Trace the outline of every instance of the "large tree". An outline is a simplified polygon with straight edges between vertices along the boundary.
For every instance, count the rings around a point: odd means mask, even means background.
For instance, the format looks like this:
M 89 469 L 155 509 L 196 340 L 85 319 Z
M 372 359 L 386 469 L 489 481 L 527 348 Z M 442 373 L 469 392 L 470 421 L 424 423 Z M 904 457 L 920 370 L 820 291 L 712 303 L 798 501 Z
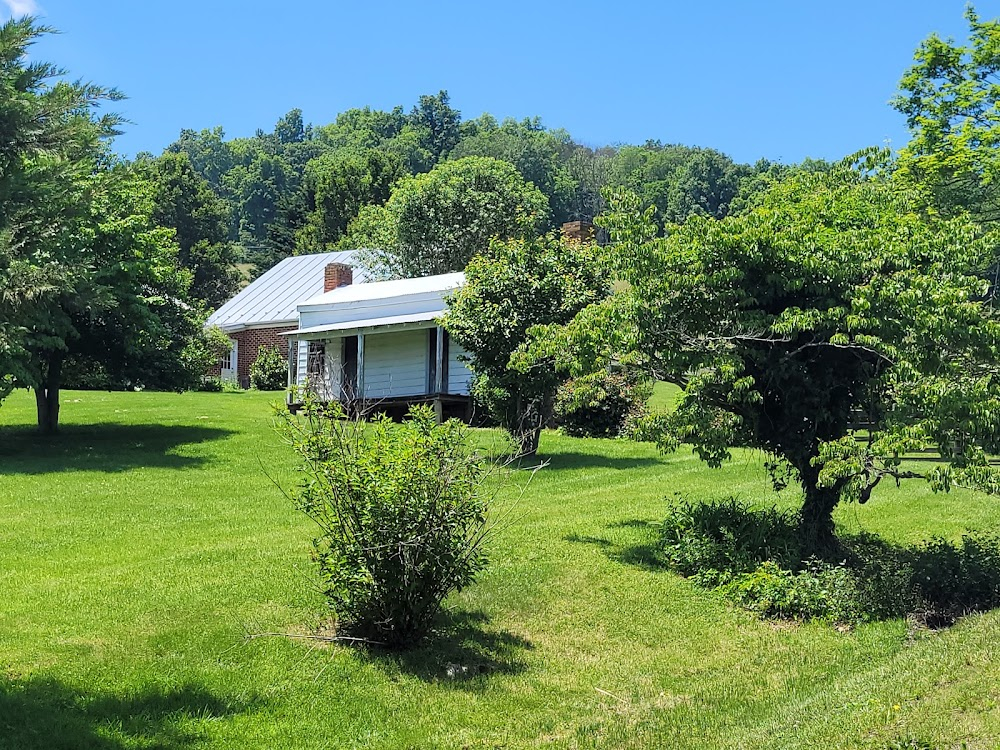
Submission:
M 212 308 L 218 307 L 231 297 L 238 287 L 239 275 L 235 268 L 235 251 L 229 239 L 229 208 L 211 189 L 207 181 L 196 173 L 186 153 L 173 153 L 167 152 L 156 159 L 139 161 L 138 165 L 152 182 L 154 208 L 152 218 L 156 224 L 176 230 L 180 266 L 191 271 L 193 279 L 190 295 Z
M 565 131 L 550 131 L 543 127 L 539 119 L 517 121 L 509 118 L 499 125 L 492 116 L 485 115 L 464 125 L 462 138 L 451 152 L 450 158 L 456 159 L 468 156 L 486 156 L 496 158 L 513 164 L 525 179 L 535 185 L 547 198 L 550 205 L 553 223 L 557 226 L 576 217 L 578 184 L 563 162 L 572 153 L 574 145 Z
M 907 119 L 912 138 L 903 150 L 900 161 L 901 173 L 927 189 L 930 199 L 938 209 L 947 212 L 968 210 L 980 221 L 991 222 L 1000 219 L 1000 66 L 1000 20 L 981 21 L 971 5 L 965 13 L 970 27 L 970 42 L 964 45 L 932 35 L 916 49 L 914 65 L 904 75 L 894 105 Z
M 1000 329 L 980 271 L 990 260 L 994 240 L 964 217 L 944 219 L 923 211 L 919 197 L 882 173 L 858 170 L 845 163 L 825 172 L 798 171 L 763 194 L 752 209 L 721 221 L 695 216 L 667 237 L 658 237 L 651 210 L 642 211 L 636 196 L 620 196 L 603 222 L 611 234 L 610 262 L 620 282 L 613 296 L 584 310 L 569 326 L 552 332 L 537 347 L 537 354 L 562 357 L 579 370 L 617 359 L 684 388 L 676 410 L 656 425 L 662 446 L 687 442 L 713 467 L 729 458 L 731 447 L 756 448 L 773 457 L 801 483 L 804 496 L 801 515 L 803 541 L 814 550 L 834 545 L 832 511 L 842 498 L 865 501 L 879 481 L 918 476 L 900 464 L 905 453 L 935 447 L 945 461 L 926 475 L 939 490 L 959 483 L 994 491 L 1000 486 L 986 455 L 1000 448 L 1000 367 L 997 363 Z M 856 441 L 850 430 L 859 419 L 870 424 L 870 440 Z
M 94 108 L 116 94 L 92 85 L 66 83 L 53 66 L 27 60 L 28 46 L 45 30 L 28 18 L 0 26 L 0 120 L 8 130 L 0 146 L 0 291 L 0 356 L 2 388 L 16 382 L 35 391 L 39 426 L 45 432 L 56 431 L 59 418 L 59 396 L 64 366 L 73 360 L 101 369 L 121 384 L 175 386 L 188 382 L 202 360 L 197 352 L 200 330 L 198 311 L 186 302 L 191 275 L 177 267 L 177 252 L 168 231 L 152 222 L 151 187 L 130 169 L 113 165 L 101 141 L 114 133 L 115 117 L 96 117 Z
M 543 226 L 548 213 L 548 202 L 538 189 L 524 180 L 516 168 L 506 162 L 486 157 L 468 157 L 439 165 L 428 173 L 407 178 L 398 183 L 385 207 L 371 206 L 363 209 L 343 244 L 363 249 L 363 262 L 377 274 L 387 277 L 414 277 L 462 270 L 474 255 L 485 250 L 493 238 L 507 239 L 534 235 Z
M 338 241 L 364 206 L 385 204 L 391 194 L 393 186 L 403 176 L 403 166 L 397 156 L 375 149 L 346 149 L 326 154 L 309 162 L 306 168 L 304 182 L 305 199 L 309 214 L 306 226 L 301 230 L 297 243 L 299 252 L 322 252 Z
M 737 164 L 729 157 L 714 149 L 662 144 L 653 140 L 642 146 L 627 146 L 620 149 L 612 160 L 608 184 L 626 188 L 640 196 L 644 206 L 655 206 L 658 220 L 668 223 L 678 223 L 693 215 L 721 218 L 728 214 L 730 205 L 739 191 L 741 179 L 750 171 L 746 166 Z
M 452 338 L 466 351 L 470 366 L 475 374 L 474 393 L 491 414 L 518 442 L 520 455 L 533 455 L 537 450 L 541 430 L 550 419 L 557 388 L 565 378 L 558 372 L 551 358 L 522 370 L 517 368 L 511 359 L 527 342 L 529 328 L 539 325 L 568 323 L 582 309 L 606 296 L 610 290 L 594 246 L 551 235 L 526 240 L 494 241 L 467 265 L 465 284 L 449 298 L 444 324 Z

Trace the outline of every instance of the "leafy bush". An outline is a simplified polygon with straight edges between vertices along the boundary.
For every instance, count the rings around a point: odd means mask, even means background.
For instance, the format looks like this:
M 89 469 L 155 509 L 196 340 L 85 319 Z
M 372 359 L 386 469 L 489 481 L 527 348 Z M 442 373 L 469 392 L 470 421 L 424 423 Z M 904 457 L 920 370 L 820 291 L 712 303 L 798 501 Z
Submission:
M 221 378 L 217 376 L 204 376 L 196 389 L 199 391 L 206 392 L 223 392 L 223 382 Z
M 775 562 L 766 561 L 753 572 L 737 576 L 720 587 L 720 591 L 738 604 L 763 617 L 802 620 L 820 619 L 838 622 L 858 622 L 868 619 L 868 614 L 860 607 L 855 575 L 842 564 L 836 565 L 812 560 L 803 570 L 795 572 L 782 568 Z
M 935 617 L 946 621 L 974 611 L 982 611 L 1000 606 L 1000 535 L 966 534 L 958 545 L 937 537 L 921 545 L 914 556 L 912 581 L 915 592 L 921 605 Z
M 644 413 L 647 402 L 652 394 L 652 387 L 650 383 L 627 371 L 622 370 L 614 372 L 601 372 L 569 380 L 559 387 L 556 394 L 554 413 L 556 424 L 570 436 L 601 437 L 617 437 L 624 434 L 630 421 Z
M 263 345 L 258 348 L 258 355 L 256 361 L 250 366 L 250 383 L 252 388 L 264 391 L 282 390 L 286 387 L 288 375 L 288 366 L 278 347 Z
M 661 552 L 669 566 L 703 586 L 714 588 L 759 616 L 805 620 L 818 619 L 852 623 L 912 615 L 932 626 L 948 625 L 964 614 L 1000 607 L 1000 535 L 966 534 L 958 544 L 937 538 L 915 547 L 897 547 L 869 534 L 843 539 L 841 560 L 802 559 L 798 539 L 798 515 L 773 508 L 756 509 L 732 497 L 720 501 L 697 503 L 681 500 L 671 504 L 661 532 Z
M 799 560 L 796 514 L 771 508 L 755 509 L 732 496 L 715 502 L 696 503 L 683 499 L 673 502 L 662 525 L 661 538 L 662 551 L 669 565 L 685 576 L 695 576 L 708 585 L 714 585 L 735 575 L 752 572 L 762 563 L 771 561 L 785 567 L 795 567 Z
M 304 476 L 295 495 L 298 507 L 320 526 L 313 547 L 324 591 L 340 623 L 389 646 L 398 647 L 413 643 L 426 634 L 447 595 L 470 584 L 486 562 L 482 546 L 489 533 L 488 511 L 492 496 L 486 485 L 495 475 L 492 464 L 473 449 L 467 428 L 455 419 L 438 425 L 430 407 L 412 407 L 402 425 L 382 416 L 369 423 L 347 420 L 338 405 L 321 405 L 306 396 L 301 418 L 283 414 L 284 432 L 303 461 Z

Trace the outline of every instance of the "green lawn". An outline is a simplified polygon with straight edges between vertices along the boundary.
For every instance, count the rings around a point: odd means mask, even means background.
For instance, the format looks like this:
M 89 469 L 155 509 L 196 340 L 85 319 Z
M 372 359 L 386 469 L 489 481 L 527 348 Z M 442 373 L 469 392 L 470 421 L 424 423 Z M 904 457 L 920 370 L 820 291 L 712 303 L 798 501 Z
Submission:
M 46 442 L 31 434 L 32 400 L 21 391 L 0 406 L 0 660 L 0 748 L 52 748 L 884 748 L 907 735 L 945 747 L 1000 748 L 1000 611 L 968 618 L 946 632 L 913 632 L 901 621 L 872 624 L 847 633 L 824 625 L 784 626 L 761 622 L 655 565 L 650 551 L 665 496 L 678 492 L 697 498 L 734 493 L 763 502 L 795 502 L 770 490 L 757 457 L 741 453 L 724 470 L 709 471 L 685 451 L 663 458 L 646 445 L 545 435 L 541 448 L 550 465 L 538 473 L 492 550 L 492 563 L 476 585 L 450 600 L 449 627 L 434 643 L 401 658 L 280 636 L 245 640 L 245 633 L 310 632 L 321 621 L 323 604 L 312 585 L 308 554 L 311 527 L 276 486 L 294 483 L 293 460 L 271 428 L 270 394 L 65 393 L 63 435 Z M 866 506 L 839 509 L 842 531 L 872 530 L 899 542 L 998 527 L 997 500 L 965 493 L 935 497 L 919 484 L 884 489 Z

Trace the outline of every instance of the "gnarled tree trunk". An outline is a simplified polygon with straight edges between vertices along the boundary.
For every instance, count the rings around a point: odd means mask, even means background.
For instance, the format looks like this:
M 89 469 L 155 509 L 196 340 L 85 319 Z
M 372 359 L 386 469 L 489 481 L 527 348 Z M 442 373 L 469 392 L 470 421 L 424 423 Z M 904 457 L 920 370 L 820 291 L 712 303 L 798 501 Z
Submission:
M 819 554 L 836 549 L 837 543 L 832 513 L 840 499 L 841 490 L 839 486 L 817 487 L 819 468 L 809 464 L 798 469 L 804 494 L 804 499 L 800 514 L 799 532 L 804 554 Z

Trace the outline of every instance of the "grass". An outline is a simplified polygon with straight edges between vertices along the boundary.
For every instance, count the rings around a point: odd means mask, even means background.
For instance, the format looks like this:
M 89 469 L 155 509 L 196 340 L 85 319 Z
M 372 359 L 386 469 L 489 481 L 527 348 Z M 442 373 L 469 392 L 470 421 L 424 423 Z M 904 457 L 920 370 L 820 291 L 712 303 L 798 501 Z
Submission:
M 794 494 L 774 495 L 756 456 L 740 454 L 722 470 L 708 470 L 686 451 L 662 458 L 648 445 L 544 435 L 541 450 L 550 465 L 537 474 L 492 550 L 492 563 L 476 585 L 449 600 L 448 620 L 438 640 L 402 657 L 278 636 L 245 640 L 246 633 L 311 632 L 323 619 L 323 603 L 312 585 L 308 554 L 311 528 L 278 489 L 295 481 L 293 459 L 270 427 L 270 394 L 65 393 L 63 434 L 48 442 L 32 435 L 32 399 L 18 392 L 0 407 L 0 663 L 0 748 L 620 748 L 882 748 L 908 736 L 942 747 L 1000 748 L 1000 611 L 967 618 L 946 632 L 914 632 L 902 621 L 880 622 L 847 633 L 819 624 L 783 627 L 759 621 L 658 566 L 653 547 L 665 497 L 677 491 L 695 499 L 735 493 L 758 502 L 795 503 Z M 996 500 L 967 493 L 938 496 L 915 484 L 881 489 L 867 506 L 842 506 L 837 519 L 842 532 L 873 531 L 899 543 L 997 526 Z

